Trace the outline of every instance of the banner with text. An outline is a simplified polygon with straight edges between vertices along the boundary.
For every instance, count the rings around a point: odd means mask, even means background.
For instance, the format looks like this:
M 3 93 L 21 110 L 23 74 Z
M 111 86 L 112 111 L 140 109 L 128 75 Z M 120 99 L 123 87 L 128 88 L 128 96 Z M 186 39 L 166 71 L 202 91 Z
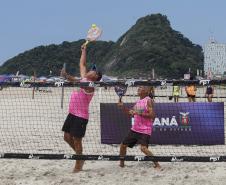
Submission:
M 224 144 L 224 102 L 217 103 L 217 102 L 208 103 L 196 102 L 193 103 L 183 102 L 180 103 L 155 103 L 154 108 L 156 115 L 153 125 L 152 129 L 153 131 L 151 135 L 150 144 L 174 144 L 197 145 L 211 145 Z M 118 107 L 116 103 L 100 103 L 101 125 L 101 143 L 106 144 L 117 144 L 121 143 L 124 138 L 130 130 L 132 123 L 132 118 L 125 113 Z M 135 104 L 125 103 L 124 105 L 130 108 Z

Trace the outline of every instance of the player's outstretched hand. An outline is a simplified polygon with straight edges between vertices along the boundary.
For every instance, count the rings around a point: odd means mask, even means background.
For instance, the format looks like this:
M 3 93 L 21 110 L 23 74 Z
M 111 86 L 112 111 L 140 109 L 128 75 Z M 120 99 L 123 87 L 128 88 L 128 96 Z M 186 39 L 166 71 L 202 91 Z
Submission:
M 82 43 L 81 50 L 84 51 L 85 51 L 87 47 L 88 46 L 84 43 L 83 45 Z
M 133 116 L 134 115 L 136 114 L 136 110 L 135 112 L 132 108 L 130 111 L 129 109 L 129 114 Z

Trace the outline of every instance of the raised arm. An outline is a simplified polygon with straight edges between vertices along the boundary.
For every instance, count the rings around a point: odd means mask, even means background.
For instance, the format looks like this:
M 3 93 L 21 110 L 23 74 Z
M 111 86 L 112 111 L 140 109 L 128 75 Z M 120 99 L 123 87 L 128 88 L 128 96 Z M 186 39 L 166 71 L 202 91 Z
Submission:
M 80 65 L 80 72 L 81 78 L 84 78 L 87 72 L 86 61 L 86 46 L 84 45 L 82 45 L 81 50 Z

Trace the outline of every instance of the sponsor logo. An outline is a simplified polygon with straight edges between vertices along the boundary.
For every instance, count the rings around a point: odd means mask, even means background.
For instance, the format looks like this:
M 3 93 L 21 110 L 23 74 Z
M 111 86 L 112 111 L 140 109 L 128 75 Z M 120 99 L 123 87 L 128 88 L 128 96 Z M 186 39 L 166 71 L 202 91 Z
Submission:
M 167 89 L 167 85 L 166 80 L 162 80 L 161 82 L 160 80 L 160 85 L 161 85 L 160 89 Z
M 64 82 L 55 82 L 55 84 L 54 85 L 58 87 L 60 87 L 64 85 Z
M 134 160 L 139 161 L 143 161 L 145 158 L 145 156 L 136 156 L 135 155 Z
M 161 86 L 160 89 L 167 89 L 167 86 L 173 86 L 173 83 L 167 83 L 167 81 L 165 80 L 161 80 L 160 83 Z
M 220 160 L 220 157 L 210 157 L 210 162 L 216 162 Z
M 189 112 L 179 112 L 179 119 L 174 115 L 171 117 L 162 117 L 160 118 L 156 117 L 153 123 L 153 131 L 159 130 L 160 131 L 191 131 L 191 126 L 189 124 L 190 121 Z
M 99 157 L 98 155 L 98 160 L 103 160 L 107 161 L 111 159 L 109 158 L 105 158 L 104 156 L 100 155 Z
M 172 116 L 172 118 L 167 117 L 165 118 L 161 117 L 163 118 L 160 118 L 156 117 L 153 123 L 153 126 L 160 126 L 158 127 L 165 126 L 178 126 L 178 124 L 175 116 Z
M 23 81 L 20 83 L 20 87 L 28 88 L 31 87 L 31 84 L 25 83 L 29 81 Z
M 200 84 L 204 85 L 202 86 L 209 84 L 210 80 L 200 80 L 199 83 Z
M 90 82 L 89 85 L 89 87 L 95 87 L 95 83 L 94 82 Z
M 31 153 L 28 157 L 28 159 L 39 159 L 40 157 L 39 156 L 35 156 L 32 154 Z
M 161 86 L 166 86 L 167 85 L 166 80 L 162 80 L 161 82 Z
M 183 162 L 184 161 L 183 158 L 173 157 L 172 156 L 171 162 Z
M 133 86 L 134 86 L 134 85 L 136 81 L 134 80 L 127 80 L 125 83 L 125 85 L 130 86 L 128 87 Z
M 190 120 L 188 114 L 189 116 L 189 112 L 180 112 L 180 123 L 183 125 L 188 125 Z
M 71 154 L 64 154 L 63 158 L 66 159 L 72 159 L 73 157 L 73 155 Z

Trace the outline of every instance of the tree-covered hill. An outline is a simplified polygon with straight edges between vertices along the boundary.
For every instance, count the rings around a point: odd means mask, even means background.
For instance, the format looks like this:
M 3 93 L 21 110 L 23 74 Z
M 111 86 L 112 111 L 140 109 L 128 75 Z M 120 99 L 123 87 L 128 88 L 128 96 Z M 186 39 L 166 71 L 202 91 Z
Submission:
M 198 69 L 203 69 L 203 55 L 202 48 L 198 45 L 193 44 L 189 39 L 185 38 L 182 34 L 172 29 L 168 20 L 166 16 L 163 16 L 159 14 L 155 15 L 150 15 L 139 19 L 134 26 L 123 35 L 115 44 L 112 50 L 108 54 L 105 58 L 105 60 L 107 63 L 104 67 L 105 70 L 114 74 L 125 74 L 125 73 L 133 75 L 136 74 L 142 74 L 149 75 L 154 67 L 154 69 L 158 76 L 175 78 L 182 77 L 184 73 L 188 72 L 189 67 L 194 73 L 198 67 Z
M 194 44 L 187 38 L 183 36 L 180 32 L 173 30 L 167 17 L 160 14 L 154 14 L 139 19 L 134 26 L 133 26 L 115 42 L 110 42 L 98 41 L 89 45 L 87 50 L 88 54 L 88 64 L 95 62 L 100 69 L 106 74 L 111 75 L 136 77 L 139 76 L 151 76 L 152 69 L 154 69 L 158 77 L 177 78 L 182 77 L 184 73 L 188 72 L 189 67 L 194 72 L 198 69 L 203 69 L 203 55 L 202 48 L 198 45 Z M 19 69 L 20 73 L 31 75 L 35 70 L 38 75 L 48 75 L 50 70 L 57 75 L 62 67 L 63 63 L 67 63 L 67 68 L 69 72 L 75 75 L 78 75 L 78 66 L 80 55 L 80 47 L 84 40 L 81 40 L 73 42 L 66 42 L 66 41 L 59 45 L 40 46 L 20 54 L 5 62 L 0 68 L 0 73 L 16 73 Z
M 59 75 L 59 72 L 65 62 L 67 67 L 68 72 L 75 75 L 79 74 L 79 70 L 80 48 L 84 41 L 85 40 L 80 40 L 73 42 L 68 42 L 64 41 L 62 44 L 58 45 L 53 44 L 46 46 L 40 46 L 20 54 L 17 56 L 5 62 L 0 69 L 0 73 L 14 73 L 14 74 L 18 71 L 23 74 L 32 75 L 35 71 L 37 75 L 48 75 L 51 70 L 53 75 Z M 112 46 L 114 42 L 108 42 L 98 41 L 98 42 L 90 44 L 89 51 L 87 57 L 88 61 L 94 61 L 106 54 Z

